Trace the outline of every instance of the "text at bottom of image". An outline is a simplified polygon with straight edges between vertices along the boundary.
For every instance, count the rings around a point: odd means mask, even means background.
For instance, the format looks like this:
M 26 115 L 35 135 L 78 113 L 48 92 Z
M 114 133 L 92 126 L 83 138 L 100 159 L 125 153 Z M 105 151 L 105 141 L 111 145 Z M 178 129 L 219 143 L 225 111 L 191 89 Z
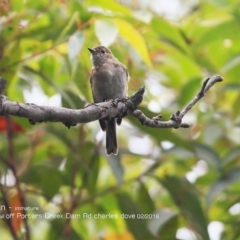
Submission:
M 11 219 L 15 218 L 20 219 L 45 219 L 49 220 L 54 219 L 120 219 L 160 219 L 160 215 L 158 214 L 130 214 L 124 213 L 120 214 L 104 213 L 105 214 L 99 213 L 94 213 L 96 214 L 88 213 L 75 214 L 71 213 L 42 213 L 8 213 L 6 214 L 0 214 L 0 219 Z

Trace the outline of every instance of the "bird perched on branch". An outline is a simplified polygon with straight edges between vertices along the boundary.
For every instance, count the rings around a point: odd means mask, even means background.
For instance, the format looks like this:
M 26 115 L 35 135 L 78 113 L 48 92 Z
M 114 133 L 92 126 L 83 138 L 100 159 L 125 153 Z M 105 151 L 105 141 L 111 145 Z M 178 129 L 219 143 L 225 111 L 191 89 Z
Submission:
M 111 50 L 103 46 L 98 46 L 94 48 L 88 48 L 91 54 L 90 58 L 93 66 L 91 75 L 90 80 L 93 98 L 95 103 L 103 102 L 108 100 L 125 98 L 127 95 L 128 81 L 130 78 L 127 70 L 125 66 L 112 54 Z M 106 132 L 106 152 L 109 156 L 109 154 L 117 154 L 118 149 L 116 135 L 116 121 L 119 126 L 121 123 L 122 118 L 113 118 L 111 119 L 100 119 L 99 122 L 102 130 Z

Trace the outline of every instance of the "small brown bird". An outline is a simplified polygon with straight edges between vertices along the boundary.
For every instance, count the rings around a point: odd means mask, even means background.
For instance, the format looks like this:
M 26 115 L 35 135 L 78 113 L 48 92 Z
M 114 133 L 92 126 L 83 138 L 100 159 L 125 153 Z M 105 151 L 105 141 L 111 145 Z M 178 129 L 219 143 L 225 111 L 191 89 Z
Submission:
M 87 48 L 91 53 L 91 60 L 93 65 L 90 80 L 94 102 L 97 103 L 117 98 L 121 99 L 127 96 L 128 81 L 130 78 L 128 72 L 125 66 L 115 58 L 110 49 L 103 46 L 98 46 L 94 48 Z M 99 122 L 102 130 L 106 132 L 106 150 L 107 154 L 117 154 L 118 149 L 116 135 L 116 118 L 110 119 L 100 119 Z M 119 126 L 122 119 L 118 117 L 117 122 Z

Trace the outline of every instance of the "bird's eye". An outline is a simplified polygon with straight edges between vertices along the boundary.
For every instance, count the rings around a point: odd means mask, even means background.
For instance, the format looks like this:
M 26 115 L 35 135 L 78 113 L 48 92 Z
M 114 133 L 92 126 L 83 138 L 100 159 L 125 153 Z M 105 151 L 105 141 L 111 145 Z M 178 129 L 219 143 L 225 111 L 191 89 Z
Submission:
M 100 50 L 102 51 L 100 52 L 104 54 L 106 52 L 104 50 Z

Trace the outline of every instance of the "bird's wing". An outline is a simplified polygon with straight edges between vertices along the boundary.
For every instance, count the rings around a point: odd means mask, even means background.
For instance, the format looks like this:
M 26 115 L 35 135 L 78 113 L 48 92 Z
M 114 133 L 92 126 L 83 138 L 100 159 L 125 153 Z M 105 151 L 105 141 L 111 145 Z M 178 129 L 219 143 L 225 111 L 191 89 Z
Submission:
M 120 62 L 119 62 L 116 58 L 117 62 L 115 62 L 115 67 L 121 67 L 123 70 L 125 74 L 126 78 L 127 82 L 128 81 L 130 80 L 130 76 L 127 69 L 125 65 Z

